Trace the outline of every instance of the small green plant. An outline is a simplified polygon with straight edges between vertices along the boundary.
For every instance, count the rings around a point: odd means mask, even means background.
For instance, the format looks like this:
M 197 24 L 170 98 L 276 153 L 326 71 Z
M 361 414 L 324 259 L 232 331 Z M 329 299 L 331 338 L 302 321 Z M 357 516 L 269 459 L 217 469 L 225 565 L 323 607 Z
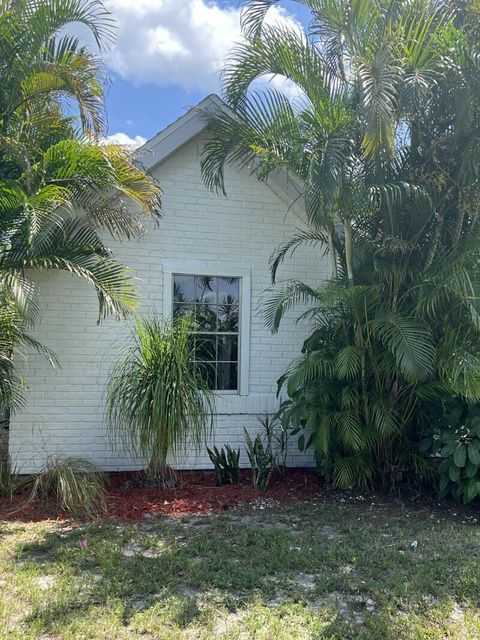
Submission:
M 468 503 L 480 495 L 480 409 L 478 405 L 470 406 L 462 404 L 445 414 L 441 420 L 441 425 L 438 431 L 423 439 L 420 444 L 420 450 L 442 457 L 438 468 L 440 497 L 444 497 L 450 494 L 456 500 Z
M 17 474 L 15 469 L 13 469 L 10 460 L 7 460 L 0 462 L 0 497 L 11 497 L 19 492 L 23 489 L 26 488 L 31 481 L 31 477 L 22 477 Z
M 89 517 L 97 517 L 106 511 L 106 494 L 104 477 L 93 463 L 80 458 L 67 457 L 49 459 L 39 474 L 35 476 L 28 503 L 37 499 L 41 501 L 54 497 L 62 509 L 76 515 L 85 515 Z
M 283 475 L 285 473 L 287 466 L 288 445 L 291 433 L 288 428 L 279 418 L 278 414 L 272 415 L 265 413 L 259 420 L 264 432 L 267 443 L 275 456 L 276 466 L 279 473 Z
M 215 445 L 213 449 L 207 448 L 208 454 L 214 466 L 214 470 L 217 481 L 217 486 L 228 484 L 238 483 L 240 480 L 240 468 L 239 464 L 240 454 L 240 450 L 233 449 L 227 444 L 219 450 Z
M 250 464 L 252 472 L 252 483 L 255 489 L 265 491 L 267 488 L 276 465 L 276 461 L 269 442 L 265 443 L 260 434 L 256 435 L 255 439 L 252 438 L 246 429 L 244 429 L 247 454 Z
M 288 445 L 289 435 L 288 428 L 283 425 L 276 415 L 266 413 L 262 416 L 259 416 L 258 420 L 261 426 L 261 432 L 256 435 L 254 440 L 244 428 L 247 453 L 252 470 L 252 482 L 254 487 L 258 489 L 265 490 L 269 483 L 272 475 L 276 470 L 283 474 L 286 468 L 286 458 L 288 451 Z

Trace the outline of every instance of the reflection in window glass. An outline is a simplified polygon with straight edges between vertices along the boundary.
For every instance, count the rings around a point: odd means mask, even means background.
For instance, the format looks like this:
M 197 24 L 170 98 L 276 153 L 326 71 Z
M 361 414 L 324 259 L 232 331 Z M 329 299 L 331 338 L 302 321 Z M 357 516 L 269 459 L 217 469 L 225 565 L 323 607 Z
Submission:
M 222 361 L 235 362 L 238 360 L 238 335 L 218 335 L 218 360 Z
M 217 296 L 217 278 L 208 276 L 195 276 L 195 302 L 207 303 L 211 304 L 216 302 Z
M 218 327 L 217 310 L 217 306 L 214 304 L 195 303 L 195 309 L 194 322 L 195 330 L 202 331 L 216 332 Z
M 216 276 L 186 275 L 174 274 L 173 281 L 174 317 L 190 315 L 192 322 L 192 332 L 194 361 L 210 389 L 221 391 L 238 391 L 239 349 L 239 278 L 232 278 Z
M 217 375 L 218 385 L 220 389 L 227 390 L 236 390 L 237 388 L 238 367 L 237 363 L 229 362 L 219 362 L 218 365 Z
M 226 278 L 218 278 L 218 300 L 219 304 L 238 304 L 239 298 L 239 284 L 238 279 Z
M 194 277 L 186 275 L 179 275 L 175 276 L 174 285 L 174 301 L 180 303 L 189 301 L 194 299 L 194 294 L 195 288 Z
M 219 305 L 217 310 L 218 322 L 218 330 L 224 332 L 238 332 L 238 304 L 233 305 Z

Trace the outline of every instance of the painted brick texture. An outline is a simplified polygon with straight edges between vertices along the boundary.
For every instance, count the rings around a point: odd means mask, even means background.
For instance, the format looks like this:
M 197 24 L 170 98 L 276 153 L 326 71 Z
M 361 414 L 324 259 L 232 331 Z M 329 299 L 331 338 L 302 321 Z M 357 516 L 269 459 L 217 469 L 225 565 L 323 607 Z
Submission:
M 297 356 L 308 328 L 295 322 L 299 310 L 289 314 L 278 333 L 274 336 L 265 328 L 260 303 L 267 298 L 270 285 L 268 262 L 272 250 L 303 224 L 272 191 L 245 170 L 227 170 L 227 198 L 221 198 L 205 189 L 201 180 L 198 152 L 201 140 L 197 139 L 179 150 L 155 170 L 163 191 L 163 219 L 158 228 L 149 227 L 141 239 L 128 242 L 108 241 L 116 256 L 131 267 L 137 280 L 141 310 L 163 312 L 163 270 L 165 261 L 192 262 L 220 275 L 222 266 L 251 272 L 251 329 L 249 362 L 241 364 L 249 368 L 249 395 L 223 397 L 218 400 L 214 440 L 219 446 L 226 442 L 243 448 L 243 426 L 254 432 L 258 429 L 257 415 L 276 408 L 276 381 L 291 361 Z M 35 276 L 41 291 L 41 312 L 34 336 L 54 351 L 62 366 L 54 369 L 35 353 L 29 354 L 28 360 L 19 364 L 29 388 L 24 409 L 12 418 L 10 433 L 10 451 L 12 459 L 21 472 L 33 472 L 39 469 L 48 455 L 68 455 L 88 458 L 106 470 L 137 469 L 142 463 L 120 447 L 112 447 L 104 422 L 104 393 L 108 373 L 116 357 L 127 342 L 130 331 L 129 321 L 106 320 L 97 326 L 97 303 L 93 289 L 70 274 L 51 272 Z M 293 278 L 320 283 L 328 274 L 328 264 L 320 247 L 298 249 L 293 260 L 287 260 L 280 273 L 280 279 Z M 207 468 L 211 466 L 204 450 L 175 461 L 182 468 Z M 289 465 L 311 464 L 311 456 L 301 454 L 292 445 L 288 460 Z

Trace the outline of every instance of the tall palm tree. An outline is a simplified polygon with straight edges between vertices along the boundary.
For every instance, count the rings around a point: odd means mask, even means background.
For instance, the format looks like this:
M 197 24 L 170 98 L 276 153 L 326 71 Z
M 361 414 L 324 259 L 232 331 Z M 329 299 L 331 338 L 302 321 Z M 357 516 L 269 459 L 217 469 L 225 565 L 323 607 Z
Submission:
M 103 97 L 105 81 L 101 59 L 67 32 L 71 24 L 80 23 L 90 30 L 101 50 L 109 44 L 114 36 L 114 20 L 99 0 L 50 0 L 40 3 L 35 0 L 11 0 L 0 4 L 0 322 L 3 339 L 0 348 L 3 375 L 0 375 L 0 406 L 11 406 L 15 388 L 12 362 L 15 352 L 24 343 L 42 348 L 24 333 L 34 319 L 38 291 L 30 275 L 35 269 L 63 269 L 82 277 L 95 287 L 99 302 L 99 319 L 110 313 L 122 315 L 135 307 L 135 291 L 127 269 L 113 257 L 105 242 L 107 234 L 129 238 L 142 232 L 142 217 L 158 219 L 160 190 L 153 180 L 134 164 L 128 151 L 116 145 L 101 144 L 106 129 Z
M 42 3 L 31 0 L 6 0 L 0 4 L 0 114 L 1 128 L 4 133 L 13 125 L 23 126 L 25 115 L 34 112 L 43 113 L 53 107 L 74 105 L 78 110 L 83 130 L 99 134 L 104 131 L 105 121 L 103 104 L 104 78 L 103 64 L 98 56 L 81 43 L 78 38 L 68 34 L 68 27 L 77 22 L 90 30 L 101 52 L 111 44 L 115 35 L 115 21 L 100 0 L 48 0 Z
M 278 2 L 273 0 L 252 0 L 245 3 L 243 22 L 246 42 L 233 50 L 223 73 L 224 96 L 233 113 L 219 111 L 211 120 L 215 134 L 205 148 L 202 166 L 207 185 L 222 191 L 224 162 L 248 163 L 254 160 L 259 177 L 264 178 L 282 166 L 304 183 L 307 215 L 310 223 L 327 234 L 331 251 L 339 245 L 334 220 L 343 219 L 342 256 L 350 279 L 353 279 L 352 224 L 354 217 L 368 206 L 374 214 L 379 205 L 391 206 L 394 199 L 420 188 L 401 178 L 402 161 L 412 142 L 409 132 L 414 128 L 416 116 L 430 99 L 439 75 L 446 71 L 451 60 L 444 58 L 455 41 L 451 6 L 445 3 L 434 10 L 426 0 L 386 2 L 375 0 L 317 0 L 301 3 L 312 8 L 312 20 L 308 33 L 302 34 L 285 27 L 266 26 L 263 21 L 268 9 Z M 268 75 L 279 75 L 296 84 L 299 96 L 292 99 L 278 91 L 252 89 L 252 83 Z M 387 219 L 382 229 L 386 236 L 395 232 L 395 220 Z
M 224 167 L 227 162 L 251 166 L 261 180 L 281 168 L 293 175 L 303 191 L 308 228 L 297 233 L 274 253 L 271 264 L 274 282 L 279 264 L 302 243 L 325 243 L 332 261 L 332 281 L 314 288 L 301 282 L 283 282 L 266 308 L 266 320 L 275 331 L 287 309 L 301 301 L 312 305 L 303 317 L 314 322 L 314 331 L 304 346 L 304 354 L 280 381 L 290 396 L 282 410 L 286 422 L 313 430 L 316 452 L 323 469 L 341 485 L 351 485 L 399 465 L 397 454 L 408 446 L 421 418 L 420 405 L 435 396 L 457 394 L 471 400 L 480 400 L 480 365 L 477 291 L 480 237 L 478 227 L 479 151 L 478 121 L 480 68 L 473 11 L 467 3 L 392 0 L 304 0 L 313 13 L 308 33 L 265 25 L 265 15 L 277 0 L 247 0 L 243 14 L 245 42 L 234 49 L 223 75 L 225 100 L 232 110 L 220 110 L 210 118 L 212 135 L 204 150 L 202 168 L 207 186 L 224 191 Z M 252 83 L 272 74 L 283 76 L 298 87 L 298 97 L 293 99 L 267 87 L 252 89 Z

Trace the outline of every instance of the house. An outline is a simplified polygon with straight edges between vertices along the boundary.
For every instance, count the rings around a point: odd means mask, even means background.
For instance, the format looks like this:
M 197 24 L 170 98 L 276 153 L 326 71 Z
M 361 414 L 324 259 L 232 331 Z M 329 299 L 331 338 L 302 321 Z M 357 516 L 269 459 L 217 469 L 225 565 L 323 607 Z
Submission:
M 278 334 L 273 335 L 265 328 L 260 307 L 270 283 L 268 263 L 272 251 L 296 229 L 304 227 L 303 212 L 295 186 L 282 173 L 262 183 L 245 167 L 226 167 L 226 199 L 206 190 L 201 178 L 199 153 L 205 140 L 205 108 L 223 108 L 219 98 L 211 95 L 145 144 L 139 152 L 144 166 L 155 175 L 163 189 L 163 219 L 158 227 L 149 226 L 142 238 L 132 241 L 113 241 L 109 243 L 116 256 L 132 268 L 138 283 L 141 311 L 162 313 L 166 318 L 195 303 L 206 317 L 203 355 L 205 374 L 217 391 L 215 443 L 243 446 L 244 426 L 254 433 L 258 430 L 258 415 L 277 409 L 276 381 L 298 354 L 308 329 L 295 323 L 296 311 L 287 316 Z M 93 289 L 76 277 L 64 272 L 44 272 L 35 277 L 42 291 L 40 315 L 34 336 L 54 351 L 62 366 L 55 369 L 33 352 L 21 368 L 29 389 L 25 408 L 11 419 L 9 453 L 19 472 L 36 472 L 49 455 L 82 456 L 106 470 L 136 469 L 143 463 L 110 443 L 104 420 L 104 394 L 108 373 L 132 333 L 130 322 L 109 319 L 97 325 L 97 301 Z M 307 248 L 297 251 L 294 259 L 286 262 L 280 277 L 318 281 L 329 275 L 329 266 L 320 249 Z M 211 468 L 206 451 L 175 461 L 179 468 Z M 303 466 L 309 460 L 293 445 L 287 464 Z

